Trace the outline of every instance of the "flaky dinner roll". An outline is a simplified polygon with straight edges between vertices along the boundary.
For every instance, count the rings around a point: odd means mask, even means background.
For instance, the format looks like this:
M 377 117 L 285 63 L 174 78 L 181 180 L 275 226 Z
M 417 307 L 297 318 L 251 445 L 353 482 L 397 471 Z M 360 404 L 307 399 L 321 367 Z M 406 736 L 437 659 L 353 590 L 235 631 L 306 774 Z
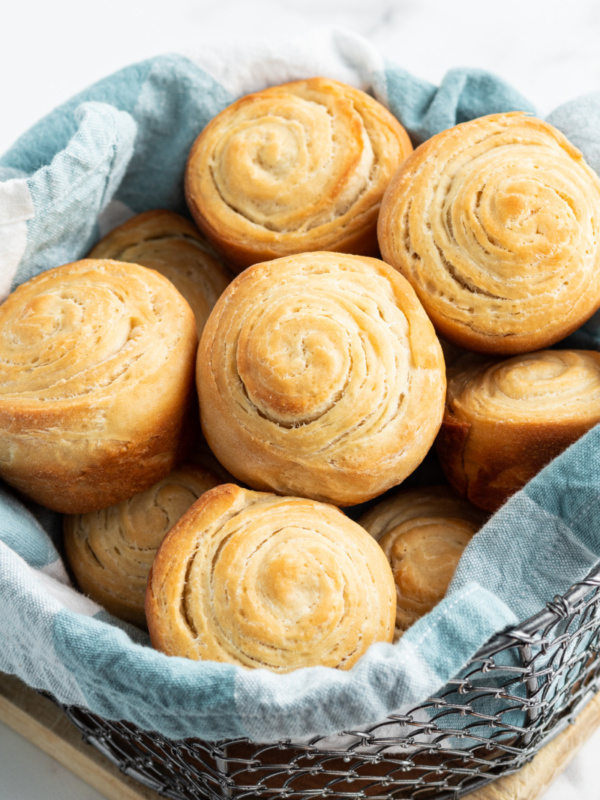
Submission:
M 397 605 L 395 631 L 396 639 L 415 622 L 434 607 L 444 597 L 463 551 L 472 537 L 486 521 L 487 515 L 456 495 L 447 486 L 403 491 L 371 508 L 358 522 L 378 541 L 390 563 L 396 584 Z
M 258 262 L 305 251 L 332 250 L 367 255 L 377 255 L 376 224 L 382 195 L 394 171 L 412 150 L 408 135 L 392 114 L 366 93 L 330 79 L 314 78 L 273 87 L 239 99 L 211 121 L 196 140 L 189 157 L 185 179 L 187 203 L 196 222 L 214 244 L 238 270 Z
M 421 146 L 400 168 L 386 192 L 379 220 L 379 239 L 382 256 L 410 281 L 439 333 L 456 344 L 480 352 L 506 355 L 535 350 L 556 342 L 580 326 L 600 306 L 600 179 L 561 133 L 543 121 L 517 113 L 486 116 L 441 132 Z
M 226 269 L 215 257 L 210 247 L 195 226 L 179 215 L 165 210 L 154 210 L 137 215 L 109 233 L 90 251 L 89 258 L 110 259 L 141 264 L 157 271 L 169 279 L 188 302 L 194 313 L 199 337 L 209 314 L 217 299 L 231 280 L 231 276 Z
M 205 328 L 198 354 L 197 371 L 202 427 L 212 451 L 231 474 L 256 489 L 264 489 L 347 505 L 362 502 L 403 481 L 424 458 L 440 426 L 445 392 L 445 371 L 441 349 L 431 324 L 408 283 L 397 272 L 379 260 L 324 252 L 303 254 L 253 266 L 237 277 L 219 299 Z
M 219 484 L 219 477 L 198 467 L 185 466 L 174 470 L 147 490 L 108 508 L 81 515 L 67 515 L 64 519 L 64 541 L 67 558 L 79 585 L 84 592 L 117 617 L 138 625 L 145 625 L 144 603 L 148 574 L 159 546 L 172 526 L 204 492 Z
M 349 669 L 374 641 L 392 641 L 396 596 L 390 568 L 381 549 L 361 527 L 332 506 L 304 499 L 252 492 L 227 483 L 204 494 L 170 531 L 160 548 L 149 577 L 146 601 L 146 616 L 153 646 L 168 654 L 287 672 L 300 667 L 319 665 Z
M 589 351 L 550 350 L 520 356 L 497 362 L 474 356 L 463 358 L 449 372 L 447 400 L 443 424 L 436 444 L 441 463 L 451 484 L 463 495 L 482 508 L 494 511 L 510 496 L 522 487 L 541 469 L 600 420 L 600 353 Z
M 147 488 L 171 470 L 177 461 L 180 437 L 192 390 L 196 335 L 194 319 L 189 305 L 166 278 L 141 266 L 105 260 L 84 260 L 49 270 L 18 287 L 0 307 L 0 476 L 17 489 L 51 509 L 68 513 L 84 513 L 111 505 Z

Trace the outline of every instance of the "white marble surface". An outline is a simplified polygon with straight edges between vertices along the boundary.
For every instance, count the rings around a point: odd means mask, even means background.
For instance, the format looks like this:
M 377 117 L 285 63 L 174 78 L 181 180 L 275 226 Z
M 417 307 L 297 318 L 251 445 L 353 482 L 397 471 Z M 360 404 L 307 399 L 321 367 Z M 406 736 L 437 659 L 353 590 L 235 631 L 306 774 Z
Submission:
M 162 52 L 199 52 L 205 43 L 306 35 L 317 26 L 348 28 L 366 37 L 387 56 L 417 75 L 437 83 L 450 66 L 475 66 L 492 70 L 514 84 L 535 103 L 542 114 L 578 94 L 600 90 L 600 4 L 595 0 L 505 0 L 501 3 L 482 0 L 258 0 L 147 0 L 142 4 L 133 0 L 105 0 L 101 3 L 83 3 L 72 0 L 54 0 L 53 4 L 34 0 L 2 6 L 3 35 L 0 50 L 0 100 L 3 111 L 0 129 L 0 152 L 4 152 L 20 133 L 57 105 L 92 82 L 125 65 Z M 100 800 L 101 796 L 0 724 L 0 800 Z M 599 732 L 543 800 L 600 800 L 600 786 L 595 773 L 600 744 Z
M 600 59 L 597 54 L 600 34 L 600 4 L 595 0 L 506 0 L 492 3 L 481 0 L 287 0 L 147 0 L 141 5 L 133 0 L 104 0 L 91 15 L 88 5 L 69 0 L 56 0 L 52 3 L 13 3 L 2 13 L 4 23 L 0 59 L 0 98 L 3 110 L 0 128 L 0 152 L 38 118 L 82 88 L 122 66 L 162 52 L 200 49 L 203 43 L 306 34 L 316 26 L 343 27 L 366 36 L 389 57 L 416 74 L 436 83 L 451 66 L 467 65 L 491 69 L 513 83 L 545 113 L 572 96 L 600 88 Z

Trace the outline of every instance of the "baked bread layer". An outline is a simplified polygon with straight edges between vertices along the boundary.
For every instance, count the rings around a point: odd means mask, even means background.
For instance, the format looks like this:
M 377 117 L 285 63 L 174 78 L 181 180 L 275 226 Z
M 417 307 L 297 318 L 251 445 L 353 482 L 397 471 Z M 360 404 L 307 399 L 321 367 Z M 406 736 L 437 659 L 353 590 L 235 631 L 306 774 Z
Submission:
M 0 475 L 11 485 L 49 508 L 68 513 L 83 513 L 111 505 L 147 488 L 174 468 L 192 392 L 196 335 L 194 319 L 189 305 L 166 278 L 142 266 L 106 260 L 84 260 L 46 271 L 17 288 L 0 307 Z
M 464 550 L 473 536 L 486 521 L 487 515 L 458 496 L 447 487 L 439 486 L 401 492 L 373 507 L 358 522 L 378 541 L 390 563 L 395 580 L 397 605 L 395 627 L 395 640 L 443 599 Z
M 150 488 L 120 503 L 98 511 L 80 515 L 67 515 L 64 519 L 64 541 L 67 558 L 79 585 L 85 593 L 116 616 L 139 626 L 145 626 L 144 602 L 148 575 L 159 546 L 172 526 L 204 492 L 219 484 L 219 478 L 210 472 L 196 467 L 184 466 L 173 471 Z
M 303 254 L 253 266 L 237 277 L 218 301 L 205 328 L 198 353 L 197 378 L 203 431 L 212 451 L 231 474 L 255 488 L 347 505 L 362 502 L 401 482 L 422 461 L 440 427 L 445 391 L 445 371 L 441 349 L 431 324 L 409 284 L 397 272 L 379 260 L 324 252 Z
M 375 641 L 391 641 L 395 610 L 395 595 L 391 570 L 380 547 L 361 527 L 332 506 L 305 499 L 252 492 L 227 483 L 204 494 L 170 531 L 160 548 L 149 578 L 146 603 L 146 613 L 153 646 L 167 654 L 232 663 L 241 666 L 287 672 L 300 667 L 321 665 L 348 670 Z
M 194 225 L 175 213 L 164 210 L 153 210 L 137 215 L 109 233 L 92 249 L 88 257 L 95 259 L 108 259 L 136 263 L 155 270 L 169 279 L 188 302 L 194 313 L 199 338 L 207 318 L 216 301 L 231 280 L 231 275 L 215 256 L 210 246 Z
M 196 222 L 214 244 L 238 270 L 261 261 L 310 250 L 333 250 L 368 255 L 377 255 L 376 227 L 381 198 L 395 170 L 412 149 L 407 133 L 388 110 L 364 92 L 330 79 L 315 78 L 276 86 L 240 99 L 212 120 L 194 143 L 188 161 L 185 178 L 187 203 Z
M 587 165 L 578 150 L 556 129 L 542 121 L 516 112 L 479 118 L 440 133 L 418 148 L 401 166 L 386 191 L 378 224 L 379 241 L 383 258 L 409 279 L 439 333 L 454 343 L 479 352 L 507 355 L 539 349 L 560 340 L 580 326 L 600 306 L 600 219 L 597 212 L 600 201 L 600 179 Z
M 493 512 L 547 464 L 600 420 L 600 354 L 594 351 L 548 350 L 497 361 L 471 356 L 462 359 L 450 370 L 444 420 L 436 444 L 442 465 L 451 484 L 478 506 Z

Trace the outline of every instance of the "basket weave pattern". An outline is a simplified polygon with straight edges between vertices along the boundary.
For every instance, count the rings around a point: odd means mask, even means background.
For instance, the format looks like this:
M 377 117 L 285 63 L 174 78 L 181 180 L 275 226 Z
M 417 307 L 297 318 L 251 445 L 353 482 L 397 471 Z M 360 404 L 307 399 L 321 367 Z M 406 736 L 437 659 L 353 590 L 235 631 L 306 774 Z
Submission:
M 63 708 L 85 738 L 126 773 L 172 800 L 240 800 L 260 797 L 292 799 L 326 797 L 336 800 L 404 798 L 414 800 L 457 798 L 502 775 L 516 771 L 572 720 L 598 688 L 600 677 L 600 567 L 523 624 L 493 638 L 439 694 L 416 707 L 363 730 L 344 732 L 343 746 L 335 747 L 335 737 L 317 737 L 302 745 L 286 741 L 262 746 L 243 739 L 210 743 L 198 740 L 172 741 L 156 733 L 143 732 L 130 723 L 106 721 L 81 708 Z

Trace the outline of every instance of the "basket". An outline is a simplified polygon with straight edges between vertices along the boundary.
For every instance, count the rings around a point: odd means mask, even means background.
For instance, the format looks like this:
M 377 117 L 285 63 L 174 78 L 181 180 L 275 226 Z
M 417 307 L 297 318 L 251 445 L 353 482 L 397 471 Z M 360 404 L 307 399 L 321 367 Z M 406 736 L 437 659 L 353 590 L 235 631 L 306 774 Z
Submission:
M 461 796 L 522 767 L 552 738 L 562 731 L 597 691 L 600 679 L 600 566 L 585 578 L 524 623 L 493 637 L 443 691 L 421 704 L 360 731 L 344 731 L 341 745 L 336 746 L 335 737 L 317 737 L 302 745 L 287 740 L 262 746 L 241 738 L 211 743 L 195 739 L 172 741 L 155 732 L 144 732 L 129 722 L 110 722 L 80 708 L 61 706 L 86 739 L 128 775 L 172 800 L 241 800 L 245 798 L 296 798 L 327 797 L 333 800 L 385 800 L 393 798 L 444 800 Z

